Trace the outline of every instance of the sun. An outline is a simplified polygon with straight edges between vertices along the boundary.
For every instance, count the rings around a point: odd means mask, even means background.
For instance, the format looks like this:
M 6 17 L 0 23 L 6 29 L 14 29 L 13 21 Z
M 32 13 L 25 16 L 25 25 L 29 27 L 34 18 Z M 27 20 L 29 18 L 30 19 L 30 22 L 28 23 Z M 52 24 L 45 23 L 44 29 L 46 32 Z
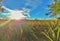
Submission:
M 12 20 L 19 20 L 27 18 L 28 17 L 23 15 L 23 11 L 19 10 L 21 11 L 17 10 L 15 10 L 9 13 L 11 14 L 10 18 Z

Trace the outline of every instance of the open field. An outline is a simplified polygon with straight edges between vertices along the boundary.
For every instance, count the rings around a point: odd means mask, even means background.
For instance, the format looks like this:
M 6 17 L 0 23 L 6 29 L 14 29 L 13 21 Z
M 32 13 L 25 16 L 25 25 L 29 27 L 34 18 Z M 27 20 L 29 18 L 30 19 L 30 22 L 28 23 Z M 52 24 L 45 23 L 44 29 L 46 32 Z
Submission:
M 16 24 L 18 23 L 14 24 L 15 23 L 13 19 L 12 21 L 11 21 L 5 25 L 4 26 L 0 26 L 0 41 L 60 41 L 60 34 L 59 35 L 58 32 L 58 26 L 59 28 L 59 33 L 60 33 L 60 20 L 26 20 L 21 24 Z M 0 25 L 3 21 L 3 24 L 6 20 L 5 21 L 1 20 L 0 21 Z M 54 36 L 55 34 L 55 38 Z M 13 24 L 13 22 L 14 22 L 14 23 Z M 42 33 L 43 32 L 45 33 Z M 49 38 L 49 36 L 50 36 L 50 37 Z M 56 37 L 57 37 L 57 38 L 56 39 Z

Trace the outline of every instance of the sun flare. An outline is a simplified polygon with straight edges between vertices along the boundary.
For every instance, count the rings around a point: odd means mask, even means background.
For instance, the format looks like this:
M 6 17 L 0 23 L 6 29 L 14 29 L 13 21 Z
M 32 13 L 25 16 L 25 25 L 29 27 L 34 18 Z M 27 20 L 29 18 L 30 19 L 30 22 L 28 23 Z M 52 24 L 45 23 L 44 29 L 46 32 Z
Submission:
M 25 19 L 27 17 L 23 15 L 23 11 L 19 11 L 15 10 L 17 11 L 12 11 L 11 14 L 10 19 L 14 20 L 18 20 Z

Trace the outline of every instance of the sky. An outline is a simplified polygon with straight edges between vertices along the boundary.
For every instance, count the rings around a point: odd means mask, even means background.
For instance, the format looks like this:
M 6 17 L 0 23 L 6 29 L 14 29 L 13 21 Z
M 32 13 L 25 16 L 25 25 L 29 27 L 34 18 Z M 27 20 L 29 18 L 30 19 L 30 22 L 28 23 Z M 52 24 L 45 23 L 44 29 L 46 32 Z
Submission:
M 40 18 L 44 19 L 49 18 L 49 16 L 45 16 L 45 15 L 48 11 L 50 8 L 48 8 L 48 5 L 52 3 L 52 0 L 3 0 L 3 5 L 13 10 L 16 9 L 22 10 L 20 9 L 25 8 L 31 9 L 30 10 L 30 15 L 31 17 L 29 18 Z

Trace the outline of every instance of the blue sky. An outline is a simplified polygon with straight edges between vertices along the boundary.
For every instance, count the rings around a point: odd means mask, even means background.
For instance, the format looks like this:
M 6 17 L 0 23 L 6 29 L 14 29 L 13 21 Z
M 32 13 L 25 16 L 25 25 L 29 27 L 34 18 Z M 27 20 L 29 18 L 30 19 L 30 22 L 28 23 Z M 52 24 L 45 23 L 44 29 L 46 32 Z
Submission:
M 19 9 L 26 8 L 31 9 L 30 14 L 31 18 L 49 18 L 49 16 L 47 17 L 44 15 L 48 12 L 49 8 L 46 6 L 52 3 L 52 0 L 35 0 L 37 1 L 33 0 L 32 1 L 30 0 L 4 0 L 3 3 L 3 5 L 9 8 L 14 10 L 15 9 Z

